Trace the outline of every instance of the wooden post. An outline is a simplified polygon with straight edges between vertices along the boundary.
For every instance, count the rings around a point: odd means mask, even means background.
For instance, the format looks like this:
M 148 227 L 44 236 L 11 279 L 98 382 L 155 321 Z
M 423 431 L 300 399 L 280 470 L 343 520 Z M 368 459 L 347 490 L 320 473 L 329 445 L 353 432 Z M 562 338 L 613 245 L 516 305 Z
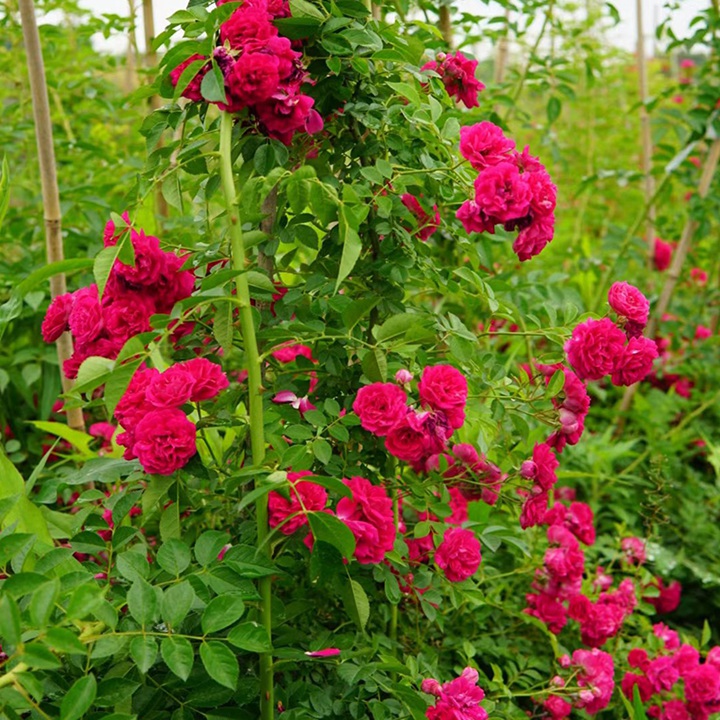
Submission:
M 653 197 L 655 189 L 655 183 L 652 174 L 652 144 L 651 123 L 646 104 L 649 99 L 647 65 L 643 21 L 643 0 L 636 0 L 637 34 L 637 65 L 639 85 L 641 139 L 642 149 L 641 164 L 644 175 L 645 195 L 646 201 Z M 646 221 L 645 237 L 647 246 L 647 255 L 646 262 L 648 267 L 652 266 L 654 250 L 655 222 L 656 211 L 653 205 L 649 210 Z
M 153 47 L 153 42 L 155 38 L 155 30 L 153 6 L 153 0 L 142 0 L 143 10 L 143 17 L 145 48 L 145 54 L 144 56 L 146 69 L 154 69 L 157 65 L 157 54 Z M 162 193 L 161 188 L 157 188 L 156 195 L 156 209 L 159 217 L 168 217 L 168 205 Z M 161 106 L 160 98 L 156 95 L 150 96 L 150 105 L 153 111 L 157 109 Z
M 453 35 L 450 11 L 449 7 L 445 4 L 439 5 L 439 28 L 449 50 L 453 48 Z
M 46 254 L 49 265 L 63 260 L 64 254 L 61 230 L 61 214 L 49 104 L 44 65 L 33 0 L 19 0 L 19 4 L 30 83 L 41 179 L 46 242 Z M 72 381 L 66 378 L 62 369 L 64 361 L 70 358 L 73 352 L 72 336 L 66 331 L 56 343 L 63 391 L 68 393 L 72 386 Z M 58 273 L 50 278 L 50 290 L 52 298 L 67 293 L 65 273 Z M 68 424 L 73 429 L 84 430 L 83 412 L 80 408 L 68 409 L 66 413 Z
M 494 80 L 496 84 L 501 84 L 504 80 L 509 48 L 509 42 L 508 38 L 509 32 L 510 10 L 506 8 L 505 15 L 505 34 L 499 39 L 497 47 L 495 67 Z
M 128 42 L 126 54 L 126 91 L 129 93 L 134 91 L 138 87 L 137 68 L 137 60 L 138 54 L 136 30 L 137 12 L 137 8 L 135 0 L 128 0 L 128 7 L 131 20 L 131 24 L 128 33 Z

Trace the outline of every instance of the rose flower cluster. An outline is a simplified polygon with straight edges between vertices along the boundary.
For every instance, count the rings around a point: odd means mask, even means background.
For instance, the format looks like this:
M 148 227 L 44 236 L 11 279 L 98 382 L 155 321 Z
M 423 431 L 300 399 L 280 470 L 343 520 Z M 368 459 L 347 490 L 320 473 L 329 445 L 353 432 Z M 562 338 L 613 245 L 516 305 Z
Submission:
M 644 295 L 632 285 L 624 282 L 612 284 L 608 296 L 608 302 L 618 317 L 619 324 L 614 323 L 610 318 L 588 319 L 574 328 L 570 340 L 564 345 L 568 361 L 582 380 L 598 380 L 610 374 L 612 384 L 617 386 L 630 385 L 642 380 L 651 372 L 653 363 L 658 356 L 656 342 L 641 335 L 648 321 L 649 304 Z
M 216 103 L 224 111 L 238 113 L 247 107 L 265 134 L 289 145 L 296 132 L 318 133 L 323 127 L 322 117 L 313 109 L 314 99 L 300 91 L 307 78 L 301 53 L 293 49 L 291 41 L 281 35 L 272 21 L 290 15 L 289 5 L 283 0 L 245 0 L 220 27 L 219 46 L 214 49 L 213 57 L 223 76 L 226 103 Z M 196 53 L 170 72 L 171 83 L 176 86 L 186 68 L 200 61 L 205 61 L 181 94 L 193 102 L 206 102 L 201 91 L 203 78 L 213 68 L 210 59 Z M 218 6 L 229 0 L 218 0 Z
M 477 60 L 471 60 L 460 52 L 449 54 L 440 52 L 436 56 L 436 60 L 429 62 L 422 66 L 421 70 L 431 70 L 436 72 L 442 80 L 448 95 L 463 103 L 469 108 L 478 107 L 478 95 L 486 86 L 476 78 Z
M 501 225 L 508 232 L 520 231 L 512 248 L 522 262 L 540 253 L 553 238 L 554 232 L 557 189 L 544 167 L 537 158 L 530 155 L 527 147 L 522 153 L 515 151 L 515 142 L 504 135 L 502 129 L 488 120 L 474 125 L 462 127 L 460 131 L 460 153 L 479 173 L 474 182 L 475 198 L 463 202 L 456 215 L 467 232 L 486 232 L 494 234 L 496 226 Z
M 485 696 L 484 691 L 478 686 L 479 674 L 474 668 L 466 667 L 458 678 L 441 685 L 437 680 L 430 678 L 422 680 L 421 691 L 434 697 L 436 702 L 426 711 L 427 720 L 487 720 L 489 716 L 487 711 L 480 705 Z
M 196 454 L 196 428 L 181 408 L 187 403 L 196 403 L 212 399 L 230 384 L 219 365 L 203 358 L 195 358 L 174 365 L 163 372 L 153 368 L 141 368 L 137 370 L 115 410 L 115 416 L 124 430 L 117 438 L 118 444 L 126 448 L 124 456 L 127 460 L 137 458 L 146 473 L 168 475 L 183 467 Z
M 74 353 L 64 364 L 63 371 L 68 378 L 75 378 L 83 361 L 92 355 L 115 359 L 128 339 L 139 333 L 150 331 L 150 316 L 160 313 L 169 313 L 175 303 L 190 296 L 194 286 L 194 273 L 182 269 L 185 259 L 171 252 L 161 250 L 158 238 L 129 228 L 135 259 L 133 267 L 116 260 L 110 274 L 101 299 L 96 284 L 54 298 L 48 309 L 42 325 L 43 338 L 47 342 L 55 342 L 66 330 L 71 332 L 74 344 Z M 113 222 L 109 221 L 105 229 L 104 242 L 105 248 L 114 245 L 120 240 Z
M 313 474 L 308 471 L 288 472 L 287 478 L 290 485 L 290 494 L 288 499 L 276 491 L 271 491 L 268 500 L 270 526 L 289 536 L 308 525 L 308 512 L 323 512 L 334 515 L 346 525 L 354 535 L 356 545 L 354 556 L 360 564 L 376 564 L 383 561 L 387 552 L 393 550 L 396 534 L 392 501 L 384 487 L 374 485 L 363 477 L 354 477 L 342 480 L 350 492 L 350 496 L 341 498 L 334 512 L 327 508 L 328 496 L 326 489 L 308 479 Z M 315 539 L 309 531 L 304 541 L 311 548 Z
M 548 525 L 547 538 L 550 546 L 545 554 L 543 567 L 537 570 L 532 586 L 534 592 L 525 596 L 528 604 L 525 612 L 543 621 L 554 634 L 560 633 L 569 618 L 579 623 L 582 643 L 591 647 L 599 647 L 617 634 L 626 619 L 638 604 L 632 580 L 626 578 L 620 582 L 616 590 L 611 590 L 614 580 L 599 567 L 596 571 L 593 587 L 599 593 L 594 600 L 582 592 L 582 583 L 585 572 L 585 555 L 579 543 L 589 546 L 595 543 L 595 533 L 593 512 L 589 506 L 580 502 L 572 502 L 569 507 L 557 502 L 541 519 L 535 518 L 538 524 Z
M 468 388 L 466 379 L 458 370 L 448 364 L 425 367 L 418 385 L 418 391 L 421 409 L 410 408 L 405 390 L 392 383 L 375 383 L 360 388 L 353 404 L 353 409 L 360 419 L 362 427 L 376 436 L 384 438 L 386 449 L 399 460 L 406 462 L 417 472 L 426 471 L 428 459 L 444 451 L 453 432 L 464 424 Z
M 705 661 L 701 662 L 700 652 L 691 645 L 681 642 L 678 634 L 662 623 L 653 625 L 654 643 L 661 642 L 661 648 L 652 659 L 645 648 L 636 648 L 630 651 L 627 659 L 631 670 L 625 673 L 621 682 L 622 693 L 632 701 L 636 686 L 642 703 L 653 703 L 647 710 L 648 717 L 664 720 L 706 720 L 710 715 L 720 712 L 720 646 L 714 646 L 707 653 Z

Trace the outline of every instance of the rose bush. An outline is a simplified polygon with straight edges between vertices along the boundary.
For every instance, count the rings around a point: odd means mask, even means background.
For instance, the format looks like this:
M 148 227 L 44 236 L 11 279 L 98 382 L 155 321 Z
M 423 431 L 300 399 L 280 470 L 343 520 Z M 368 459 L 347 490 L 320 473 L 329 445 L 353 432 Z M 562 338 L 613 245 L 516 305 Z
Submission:
M 9 717 L 356 718 L 617 717 L 708 717 L 720 709 L 717 636 L 694 615 L 680 633 L 673 629 L 685 602 L 702 602 L 701 572 L 665 527 L 662 492 L 688 494 L 686 523 L 712 488 L 695 477 L 682 491 L 660 480 L 686 456 L 704 473 L 715 462 L 711 430 L 692 436 L 715 397 L 679 407 L 676 394 L 709 387 L 702 374 L 683 375 L 710 352 L 698 332 L 648 333 L 645 326 L 658 303 L 658 278 L 646 267 L 649 248 L 616 247 L 569 280 L 562 266 L 569 235 L 554 236 L 571 201 L 551 163 L 550 135 L 532 135 L 525 150 L 523 125 L 497 113 L 504 89 L 492 85 L 468 50 L 454 52 L 425 24 L 386 14 L 378 19 L 360 2 L 253 2 L 191 3 L 169 21 L 157 89 L 167 102 L 142 123 L 150 154 L 134 202 L 118 206 L 97 242 L 93 276 L 50 304 L 36 335 L 51 343 L 67 331 L 77 346 L 64 371 L 77 381 L 63 402 L 82 406 L 92 425 L 89 435 L 42 421 L 37 427 L 69 444 L 51 446 L 26 482 L 1 453 L 0 707 Z M 147 229 L 141 203 L 158 186 L 174 210 L 162 229 Z M 619 426 L 620 385 L 642 383 L 627 424 Z M 713 123 L 711 109 L 693 114 Z

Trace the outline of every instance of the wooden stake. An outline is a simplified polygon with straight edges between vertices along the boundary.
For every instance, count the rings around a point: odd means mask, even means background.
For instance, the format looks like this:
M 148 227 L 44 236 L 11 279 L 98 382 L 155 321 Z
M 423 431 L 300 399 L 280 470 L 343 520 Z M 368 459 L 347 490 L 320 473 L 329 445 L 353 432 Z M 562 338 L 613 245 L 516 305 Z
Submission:
M 505 34 L 498 40 L 494 78 L 495 84 L 501 84 L 504 80 L 509 48 L 509 42 L 508 38 L 509 32 L 510 10 L 506 8 L 505 15 Z
M 449 50 L 453 48 L 453 34 L 450 10 L 447 5 L 444 4 L 439 6 L 439 28 Z
M 144 56 L 146 69 L 151 70 L 157 66 L 157 53 L 153 48 L 153 44 L 155 37 L 155 30 L 153 4 L 153 0 L 142 0 L 145 47 L 145 54 Z M 163 217 L 168 217 L 169 211 L 167 202 L 163 196 L 161 188 L 157 188 L 156 195 L 156 209 L 159 216 Z M 153 94 L 150 98 L 150 105 L 152 110 L 156 110 L 162 105 L 159 96 Z
M 640 100 L 641 104 L 640 115 L 642 150 L 642 168 L 645 178 L 645 195 L 646 201 L 654 195 L 655 183 L 652 174 L 652 144 L 651 123 L 646 104 L 649 98 L 648 87 L 648 80 L 643 21 L 643 0 L 636 0 L 637 32 L 637 62 Z M 645 236 L 647 247 L 647 265 L 649 269 L 652 265 L 654 250 L 655 222 L 655 207 L 651 206 L 647 215 Z
M 692 239 L 698 223 L 690 216 L 686 222 L 679 244 L 673 255 L 672 263 L 669 269 L 664 287 L 654 313 L 644 334 L 650 338 L 654 337 L 659 324 L 667 310 L 674 290 L 681 275 L 682 269 L 689 251 Z M 715 139 L 706 157 L 698 187 L 698 196 L 703 200 L 707 195 L 720 159 L 720 139 Z M 619 408 L 620 412 L 617 431 L 621 430 L 624 424 L 622 414 L 628 410 L 638 386 L 637 382 L 626 389 Z
M 44 65 L 33 0 L 19 0 L 19 4 L 30 83 L 41 179 L 46 240 L 46 253 L 48 265 L 63 260 L 64 256 L 61 228 L 61 214 L 49 104 Z M 72 387 L 72 381 L 66 378 L 62 369 L 64 361 L 70 358 L 73 352 L 72 336 L 66 331 L 57 342 L 57 349 L 63 392 L 68 393 Z M 52 298 L 67 293 L 65 273 L 60 273 L 50 277 L 50 290 Z M 79 407 L 66 410 L 68 424 L 72 429 L 84 430 L 83 412 Z

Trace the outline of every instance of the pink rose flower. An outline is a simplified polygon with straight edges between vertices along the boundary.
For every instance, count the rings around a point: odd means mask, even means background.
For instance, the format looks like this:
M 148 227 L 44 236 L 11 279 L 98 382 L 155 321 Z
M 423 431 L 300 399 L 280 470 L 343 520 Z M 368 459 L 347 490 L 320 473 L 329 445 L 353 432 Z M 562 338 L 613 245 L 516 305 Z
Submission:
M 615 282 L 611 287 L 608 293 L 608 302 L 611 308 L 619 315 L 644 327 L 647 324 L 649 312 L 649 302 L 640 290 L 633 286 L 625 282 Z
M 487 216 L 492 218 L 498 223 L 505 223 L 523 218 L 528 214 L 532 197 L 532 192 L 525 176 L 521 175 L 516 164 L 512 162 L 503 161 L 481 171 L 475 181 L 475 202 Z
M 480 705 L 485 696 L 484 692 L 478 685 L 479 674 L 474 668 L 466 667 L 459 677 L 441 685 L 436 679 L 424 679 L 421 685 L 422 691 L 436 697 L 435 704 L 426 711 L 427 720 L 488 720 L 488 713 Z
M 415 466 L 419 464 L 433 452 L 428 446 L 428 435 L 414 410 L 410 411 L 389 431 L 385 439 L 385 444 L 387 451 L 400 460 Z
M 135 440 L 133 450 L 145 472 L 152 474 L 170 475 L 185 465 L 196 454 L 196 429 L 194 424 L 190 422 L 182 411 L 177 409 L 163 409 L 150 411 L 139 421 L 134 431 Z
M 467 108 L 478 107 L 478 95 L 486 86 L 475 78 L 478 60 L 471 60 L 460 52 L 453 54 L 438 53 L 438 61 L 433 61 L 426 63 L 421 70 L 431 69 L 439 74 L 449 95 L 464 103 Z
M 362 564 L 373 564 L 382 562 L 386 553 L 393 549 L 396 535 L 392 502 L 385 489 L 374 485 L 362 477 L 354 477 L 343 481 L 352 490 L 352 498 L 344 497 L 338 502 L 336 514 L 350 529 L 356 540 L 355 558 Z
M 88 287 L 80 289 L 73 294 L 73 304 L 68 319 L 68 324 L 75 340 L 82 344 L 89 343 L 98 338 L 104 328 L 102 310 L 98 297 L 98 290 L 97 285 L 93 284 Z
M 392 428 L 399 424 L 408 411 L 407 400 L 407 395 L 401 388 L 392 383 L 373 383 L 359 389 L 353 405 L 353 410 L 359 417 L 363 428 L 379 437 L 385 437 Z
M 645 563 L 647 558 L 646 552 L 645 543 L 642 539 L 635 537 L 622 538 L 621 545 L 621 549 L 626 555 L 625 560 L 630 564 L 634 564 L 641 565 Z
M 195 358 L 179 364 L 183 371 L 188 374 L 191 383 L 190 394 L 190 402 L 198 402 L 215 398 L 221 391 L 229 387 L 229 380 L 218 364 L 204 358 Z
M 616 364 L 612 371 L 611 380 L 615 386 L 631 385 L 644 379 L 652 370 L 653 362 L 658 356 L 657 344 L 652 340 L 644 337 L 632 337 L 616 359 Z
M 539 443 L 534 446 L 532 460 L 523 463 L 521 471 L 522 476 L 528 479 L 533 479 L 542 490 L 547 491 L 551 489 L 557 481 L 556 469 L 560 465 L 552 449 L 546 443 Z
M 685 695 L 687 701 L 699 703 L 717 702 L 720 698 L 720 671 L 712 665 L 706 663 L 698 667 L 685 675 Z
M 429 215 L 424 209 L 417 198 L 413 194 L 406 193 L 400 196 L 401 203 L 415 216 L 418 225 L 417 236 L 422 241 L 427 241 L 432 234 L 440 227 L 440 217 L 437 205 L 433 206 L 434 216 Z
M 625 335 L 608 317 L 600 320 L 589 319 L 573 328 L 571 339 L 565 344 L 565 352 L 578 377 L 582 380 L 598 380 L 613 371 L 618 357 L 622 355 L 625 342 Z
M 462 426 L 464 419 L 464 408 L 467 401 L 468 387 L 466 378 L 458 370 L 451 366 L 443 364 L 424 368 L 418 387 L 419 397 L 422 404 L 436 410 L 441 410 L 446 414 L 452 427 L 456 429 Z
M 57 341 L 65 331 L 69 330 L 68 322 L 72 311 L 74 299 L 73 294 L 67 293 L 55 297 L 49 306 L 42 324 L 41 330 L 44 341 L 50 343 Z
M 622 692 L 628 699 L 632 701 L 634 696 L 634 687 L 638 687 L 640 698 L 643 703 L 648 702 L 653 694 L 653 689 L 649 680 L 644 676 L 627 672 L 623 677 L 621 683 L 621 688 Z
M 658 271 L 663 271 L 667 269 L 671 263 L 674 247 L 673 243 L 666 242 L 658 238 L 655 238 L 654 243 L 654 251 L 653 258 L 655 266 Z
M 271 491 L 268 496 L 269 524 L 272 529 L 284 523 L 279 531 L 286 535 L 290 535 L 308 523 L 307 512 L 318 512 L 325 509 L 328 497 L 327 490 L 323 487 L 315 483 L 300 478 L 312 476 L 311 471 L 301 471 L 297 472 L 288 472 L 287 478 L 290 484 L 290 500 L 275 491 Z
M 587 687 L 590 691 L 589 696 L 581 696 L 575 704 L 576 707 L 584 709 L 588 714 L 595 714 L 606 707 L 609 703 L 614 687 L 614 663 L 611 655 L 597 649 L 589 650 L 575 650 L 572 657 L 573 664 L 580 668 L 577 680 L 579 687 Z
M 547 492 L 539 492 L 529 496 L 523 504 L 520 517 L 520 525 L 523 530 L 543 523 L 548 507 L 549 498 Z
M 550 215 L 545 217 L 537 217 L 526 227 L 521 229 L 516 239 L 513 244 L 513 250 L 522 262 L 526 261 L 539 254 L 554 237 L 555 224 L 555 220 L 554 216 Z
M 101 309 L 105 328 L 111 337 L 125 341 L 137 334 L 151 330 L 150 318 L 155 312 L 154 304 L 151 298 L 142 295 L 138 293 L 128 293 L 122 296 L 116 297 Z
M 648 678 L 655 692 L 659 693 L 665 690 L 670 690 L 679 679 L 679 673 L 670 656 L 659 656 L 651 661 L 646 672 Z
M 508 155 L 515 147 L 515 142 L 511 139 L 506 137 L 500 127 L 487 120 L 473 125 L 460 127 L 460 152 L 463 157 L 468 160 L 474 169 L 480 171 L 490 165 L 496 164 L 507 159 Z
M 201 85 L 204 77 L 210 69 L 211 65 L 206 57 L 196 53 L 172 70 L 170 74 L 170 80 L 173 86 L 176 87 L 185 69 L 196 61 L 202 60 L 206 61 L 205 65 L 199 68 L 190 82 L 182 92 L 182 96 L 193 102 L 205 102 L 201 92 Z
M 145 288 L 153 288 L 158 282 L 165 267 L 166 262 L 165 253 L 161 250 L 158 238 L 153 236 L 147 235 L 142 230 L 138 232 L 132 229 L 131 238 L 135 256 L 135 262 L 134 266 L 127 265 L 117 260 L 114 267 L 114 272 L 131 287 L 140 289 Z
M 447 578 L 452 582 L 460 582 L 474 575 L 481 563 L 481 544 L 472 531 L 460 528 L 451 528 L 446 530 L 442 540 L 435 553 L 435 563 L 444 570 Z
M 125 430 L 132 430 L 143 417 L 155 408 L 146 400 L 146 391 L 149 386 L 160 374 L 158 369 L 141 367 L 134 374 L 127 389 L 116 406 L 114 415 Z
M 234 110 L 239 106 L 254 104 L 268 100 L 277 90 L 279 85 L 278 60 L 274 55 L 258 52 L 245 52 L 237 58 L 230 71 L 225 77 L 226 86 L 232 99 Z
M 178 408 L 189 401 L 193 385 L 193 378 L 181 363 L 172 366 L 153 379 L 146 390 L 146 400 L 157 408 Z

